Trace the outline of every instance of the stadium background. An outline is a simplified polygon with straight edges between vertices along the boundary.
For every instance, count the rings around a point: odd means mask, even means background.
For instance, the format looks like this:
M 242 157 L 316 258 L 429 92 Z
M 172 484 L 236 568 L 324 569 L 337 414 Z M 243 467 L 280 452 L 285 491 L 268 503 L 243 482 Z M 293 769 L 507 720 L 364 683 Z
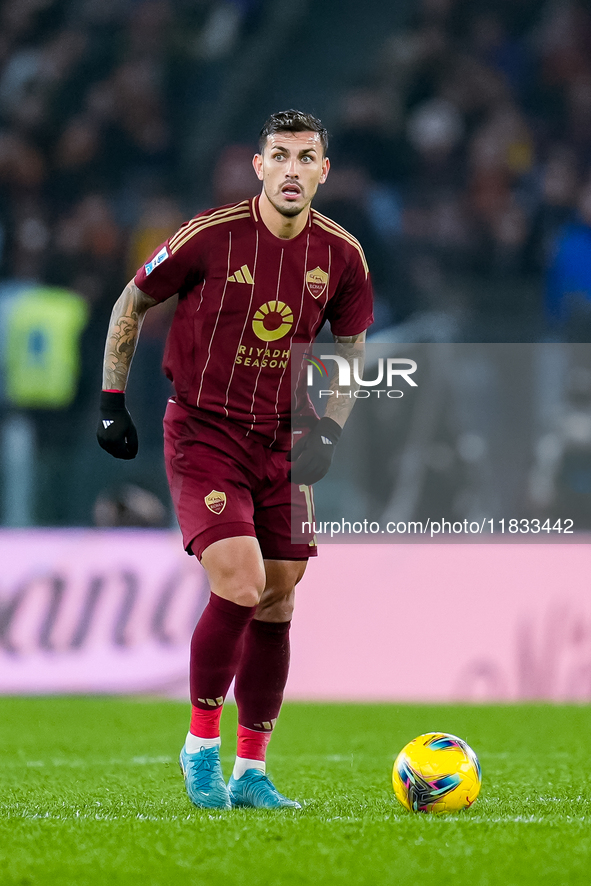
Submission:
M 370 471 L 357 409 L 333 472 L 317 489 L 318 509 L 328 520 L 352 499 L 369 513 L 411 519 L 419 515 L 574 518 L 580 541 L 591 527 L 591 362 L 588 351 L 591 292 L 591 14 L 586 3 L 527 0 L 401 0 L 397 3 L 291 0 L 24 0 L 0 6 L 0 543 L 3 559 L 0 624 L 3 691 L 115 691 L 116 684 L 91 682 L 107 653 L 114 672 L 186 644 L 186 626 L 203 590 L 201 575 L 172 600 L 173 576 L 190 566 L 177 543 L 161 461 L 161 417 L 169 390 L 158 369 L 169 316 L 166 307 L 149 312 L 133 367 L 128 400 L 140 432 L 140 454 L 134 463 L 119 463 L 98 449 L 94 436 L 104 334 L 113 301 L 148 253 L 197 210 L 257 193 L 250 163 L 260 125 L 271 111 L 292 106 L 312 110 L 329 126 L 333 168 L 316 206 L 361 239 L 372 270 L 377 296 L 375 342 L 450 345 L 462 369 L 445 395 L 463 408 L 445 409 L 426 427 L 420 415 L 433 415 L 427 396 L 414 416 L 401 415 L 384 470 L 374 458 Z M 585 586 L 587 545 L 460 546 L 325 547 L 311 568 L 295 628 L 301 650 L 319 650 L 309 599 L 337 600 L 343 615 L 330 652 L 358 617 L 360 592 L 400 624 L 374 644 L 370 618 L 362 632 L 368 674 L 380 672 L 380 686 L 368 692 L 340 659 L 332 659 L 332 679 L 320 686 L 310 659 L 294 659 L 292 688 L 296 697 L 453 699 L 591 699 L 591 617 Z M 418 611 L 430 618 L 452 592 L 470 612 L 465 629 L 473 644 L 444 680 L 425 659 L 425 674 L 409 683 L 408 650 L 399 639 Z M 515 342 L 537 343 L 520 374 L 521 407 L 503 408 L 504 391 L 514 391 L 515 370 L 502 378 L 488 345 Z M 126 691 L 187 691 L 181 669 L 164 667 L 143 684 L 120 684 Z M 87 684 L 69 682 L 82 653 L 89 655 Z M 132 631 L 145 606 L 146 646 Z M 421 464 L 406 478 L 407 454 L 416 450 Z M 450 609 L 438 630 L 454 632 Z M 433 650 L 438 636 L 426 634 L 422 648 Z M 162 569 L 160 589 L 144 589 Z M 480 343 L 466 364 L 463 346 Z M 564 628 L 557 638 L 550 629 L 557 617 Z M 167 551 L 151 561 L 149 548 Z

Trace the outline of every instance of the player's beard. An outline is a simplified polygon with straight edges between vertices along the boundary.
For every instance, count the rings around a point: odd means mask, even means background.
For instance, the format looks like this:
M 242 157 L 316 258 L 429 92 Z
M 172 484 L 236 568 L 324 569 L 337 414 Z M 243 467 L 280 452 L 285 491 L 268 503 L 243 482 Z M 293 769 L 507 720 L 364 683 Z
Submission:
M 265 187 L 265 192 L 268 200 L 273 206 L 283 217 L 290 218 L 296 217 L 308 207 L 311 200 L 306 200 L 301 206 L 294 206 L 287 204 L 281 204 L 271 197 Z
M 278 212 L 284 217 L 289 218 L 293 218 L 297 216 L 304 210 L 305 206 L 300 207 L 302 208 L 294 207 L 284 207 L 274 204 Z

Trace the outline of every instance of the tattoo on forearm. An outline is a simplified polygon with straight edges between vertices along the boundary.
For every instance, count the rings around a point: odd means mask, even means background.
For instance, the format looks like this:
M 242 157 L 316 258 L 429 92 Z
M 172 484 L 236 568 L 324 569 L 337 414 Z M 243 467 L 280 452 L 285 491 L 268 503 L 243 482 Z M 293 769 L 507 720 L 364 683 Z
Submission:
M 355 403 L 355 393 L 359 389 L 359 385 L 355 380 L 354 374 L 355 360 L 358 377 L 361 378 L 364 366 L 365 350 L 365 332 L 352 336 L 335 336 L 335 354 L 346 359 L 349 364 L 351 383 L 347 388 L 340 387 L 338 383 L 339 379 L 338 365 L 334 368 L 329 381 L 329 389 L 335 392 L 327 401 L 325 414 L 343 427 Z
M 110 322 L 105 348 L 103 371 L 103 389 L 125 390 L 132 360 L 137 344 L 139 334 L 146 310 L 157 302 L 153 299 L 141 292 L 131 281 L 126 287 L 114 306 Z

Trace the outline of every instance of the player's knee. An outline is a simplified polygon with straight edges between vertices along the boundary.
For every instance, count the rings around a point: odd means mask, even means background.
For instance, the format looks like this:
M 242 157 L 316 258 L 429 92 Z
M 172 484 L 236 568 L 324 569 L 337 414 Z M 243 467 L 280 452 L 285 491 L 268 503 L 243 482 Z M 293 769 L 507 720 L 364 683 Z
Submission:
M 266 586 L 262 595 L 261 601 L 266 600 L 270 606 L 272 604 L 277 604 L 283 601 L 292 600 L 295 596 L 295 589 L 293 584 L 275 584 Z
M 238 605 L 249 607 L 253 607 L 258 605 L 261 598 L 261 591 L 256 587 L 246 585 L 238 587 L 229 590 L 229 594 L 228 599 L 230 599 Z
M 223 575 L 217 575 L 214 580 L 210 577 L 211 590 L 239 605 L 249 607 L 258 606 L 264 589 L 264 577 L 255 571 L 251 572 L 238 569 L 234 572 L 227 572 Z
M 263 620 L 274 621 L 290 621 L 292 616 L 295 602 L 295 587 L 302 577 L 306 567 L 306 561 L 279 561 L 265 560 L 266 579 L 265 586 L 259 605 L 258 614 Z
M 225 539 L 210 546 L 203 552 L 202 563 L 206 570 L 212 592 L 239 605 L 251 607 L 258 605 L 265 586 L 265 571 L 256 540 L 249 538 L 239 538 L 235 539 Z
M 281 622 L 290 621 L 292 617 L 295 603 L 295 590 L 293 587 L 288 590 L 284 588 L 266 588 L 261 598 L 257 611 L 257 616 L 263 620 L 268 621 Z
M 306 561 L 287 561 L 265 560 L 265 591 L 278 597 L 286 597 L 290 595 L 303 576 L 306 566 Z

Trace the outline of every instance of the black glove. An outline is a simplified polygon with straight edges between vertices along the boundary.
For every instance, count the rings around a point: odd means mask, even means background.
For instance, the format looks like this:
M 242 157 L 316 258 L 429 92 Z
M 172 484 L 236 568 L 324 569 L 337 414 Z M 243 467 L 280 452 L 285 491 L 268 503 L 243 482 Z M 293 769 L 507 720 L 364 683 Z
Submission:
M 322 479 L 329 470 L 336 445 L 340 437 L 342 430 L 341 426 L 329 417 L 322 417 L 308 434 L 297 442 L 285 458 L 294 464 L 288 473 L 288 479 L 297 484 L 310 485 Z
M 128 460 L 136 457 L 138 449 L 138 439 L 137 432 L 130 415 L 125 406 L 125 394 L 121 392 L 102 391 L 100 397 L 100 418 L 97 430 L 97 438 L 100 446 L 115 457 Z

